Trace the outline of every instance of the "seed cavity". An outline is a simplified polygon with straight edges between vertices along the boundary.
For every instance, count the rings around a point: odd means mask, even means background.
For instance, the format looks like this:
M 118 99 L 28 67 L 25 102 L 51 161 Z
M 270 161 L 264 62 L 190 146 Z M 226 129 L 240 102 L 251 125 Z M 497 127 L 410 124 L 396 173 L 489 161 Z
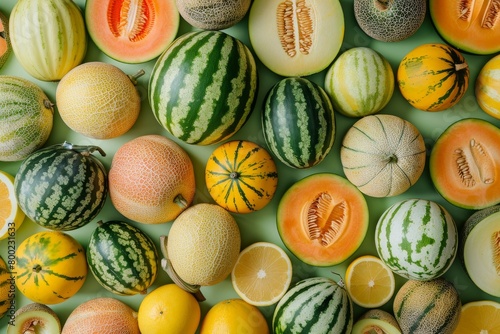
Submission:
M 464 151 L 459 148 L 455 150 L 455 159 L 457 168 L 457 172 L 459 177 L 461 181 L 467 188 L 472 187 L 474 186 L 476 182 L 472 175 L 470 170 L 470 166 Z
M 500 0 L 490 0 L 488 6 L 487 10 L 485 12 L 482 22 L 481 27 L 489 29 L 493 29 L 498 19 L 500 11 Z
M 306 216 L 304 219 L 306 232 L 310 240 L 318 240 L 322 246 L 327 247 L 334 243 L 342 233 L 344 228 L 347 215 L 347 206 L 345 201 L 338 203 L 334 203 L 333 197 L 328 192 L 321 192 L 308 206 L 306 211 Z
M 110 2 L 107 15 L 109 28 L 115 37 L 124 37 L 133 42 L 139 41 L 146 37 L 154 25 L 155 18 L 155 14 L 150 0 L 116 0 Z
M 491 239 L 492 248 L 493 254 L 492 253 L 493 263 L 498 276 L 499 274 L 500 276 L 500 231 L 497 231 L 492 234 Z
M 495 164 L 488 153 L 485 149 L 480 143 L 473 139 L 471 139 L 470 144 L 471 153 L 479 172 L 479 176 L 481 180 L 484 184 L 490 184 L 494 182 L 495 176 Z
M 292 0 L 287 0 L 278 4 L 276 18 L 279 37 L 283 50 L 291 57 L 295 57 L 298 52 L 305 55 L 309 54 L 312 47 L 314 30 L 313 27 L 314 17 L 312 7 L 308 5 L 306 0 L 298 0 L 294 3 Z
M 469 21 L 472 15 L 472 8 L 474 4 L 474 0 L 460 0 L 458 6 L 460 7 L 458 8 L 459 14 L 459 19 L 463 20 L 464 21 Z

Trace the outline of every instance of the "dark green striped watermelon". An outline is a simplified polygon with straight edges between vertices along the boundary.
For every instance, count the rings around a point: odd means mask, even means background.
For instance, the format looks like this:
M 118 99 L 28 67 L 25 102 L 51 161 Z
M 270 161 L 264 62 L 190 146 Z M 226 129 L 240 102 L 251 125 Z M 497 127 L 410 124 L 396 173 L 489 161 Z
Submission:
M 100 223 L 91 236 L 87 250 L 87 259 L 89 267 L 95 278 L 104 288 L 118 295 L 129 295 L 142 294 L 146 293 L 148 288 L 153 284 L 157 276 L 159 256 L 155 245 L 148 235 L 138 228 L 128 223 L 121 221 L 110 221 L 105 223 Z
M 291 77 L 282 79 L 270 89 L 264 101 L 262 117 L 262 123 L 265 140 L 271 151 L 287 166 L 295 168 L 307 168 L 317 165 L 327 156 L 333 145 L 335 137 L 335 116 L 332 104 L 327 94 L 319 85 L 305 78 Z
M 225 33 L 218 31 L 196 31 L 179 36 L 158 59 L 152 71 L 149 83 L 149 101 L 153 112 L 158 122 L 175 137 L 190 144 L 207 145 L 217 143 L 230 137 L 244 125 L 254 107 L 258 83 L 257 70 L 254 58 L 249 49 L 239 40 Z
M 272 321 L 273 334 L 304 334 L 302 333 L 327 334 L 337 333 L 339 334 L 350 333 L 353 325 L 353 308 L 352 303 L 345 289 L 334 281 L 328 278 L 322 277 L 314 277 L 301 280 L 286 293 L 278 303 L 275 309 Z
M 31 154 L 22 162 L 16 175 L 14 183 L 15 191 L 20 207 L 29 218 L 41 226 L 54 230 L 65 231 L 77 229 L 85 225 L 95 218 L 104 205 L 108 193 L 107 174 L 105 167 L 92 153 L 97 149 L 103 157 L 105 153 L 97 146 L 80 146 L 65 142 L 61 144 L 54 145 L 38 150 Z

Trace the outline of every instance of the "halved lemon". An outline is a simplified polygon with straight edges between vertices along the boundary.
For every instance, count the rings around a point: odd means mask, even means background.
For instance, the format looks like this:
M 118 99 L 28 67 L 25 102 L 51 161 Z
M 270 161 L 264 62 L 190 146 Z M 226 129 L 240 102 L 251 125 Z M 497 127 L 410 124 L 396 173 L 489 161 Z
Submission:
M 488 300 L 482 300 L 465 303 L 462 307 L 459 323 L 453 334 L 482 334 L 487 333 L 491 334 L 496 333 L 500 333 L 500 303 Z
M 19 206 L 15 195 L 14 182 L 14 177 L 6 172 L 0 170 L 0 240 L 7 238 L 10 234 L 13 238 L 15 232 L 21 225 L 25 217 L 24 213 Z
M 259 306 L 267 306 L 275 304 L 281 299 L 288 289 L 290 285 L 292 277 L 292 265 L 290 259 L 283 249 L 274 243 L 266 242 L 257 242 L 244 248 L 240 253 L 231 274 L 231 279 L 233 287 L 241 299 L 252 305 Z
M 390 269 L 380 258 L 370 255 L 363 255 L 352 261 L 347 268 L 345 276 L 345 283 L 347 291 L 353 302 L 363 307 L 370 308 L 380 307 L 390 300 L 394 293 L 395 289 L 395 280 L 393 272 Z

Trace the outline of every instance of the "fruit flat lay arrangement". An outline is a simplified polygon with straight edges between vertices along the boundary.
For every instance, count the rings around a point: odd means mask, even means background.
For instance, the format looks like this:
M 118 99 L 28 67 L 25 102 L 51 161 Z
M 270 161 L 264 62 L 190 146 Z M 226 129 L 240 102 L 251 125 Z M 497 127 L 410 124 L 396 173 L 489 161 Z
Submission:
M 1 0 L 0 9 L 0 333 L 82 334 L 297 333 L 473 334 L 500 333 L 500 8 L 498 1 L 418 0 L 143 0 Z

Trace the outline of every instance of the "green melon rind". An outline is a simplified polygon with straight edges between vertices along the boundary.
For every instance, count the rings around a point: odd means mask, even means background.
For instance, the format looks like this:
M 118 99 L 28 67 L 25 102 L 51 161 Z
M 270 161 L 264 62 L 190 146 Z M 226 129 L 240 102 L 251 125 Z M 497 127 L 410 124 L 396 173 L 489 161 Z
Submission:
M 397 42 L 406 39 L 415 34 L 422 24 L 425 18 L 427 9 L 427 5 L 426 1 L 418 0 L 379 1 L 365 0 L 354 0 L 354 12 L 356 21 L 362 30 L 369 36 L 377 40 L 388 42 Z
M 257 67 L 251 51 L 241 41 L 225 33 L 217 31 L 197 31 L 184 34 L 176 39 L 154 64 L 149 83 L 149 101 L 156 120 L 173 136 L 189 144 L 207 145 L 217 143 L 229 138 L 245 124 L 251 113 L 255 104 L 258 85 Z
M 308 79 L 294 77 L 282 79 L 269 90 L 265 98 L 261 118 L 263 131 L 265 140 L 270 150 L 281 162 L 290 167 L 300 169 L 313 167 L 323 161 L 330 151 L 334 143 L 335 137 L 335 115 L 332 103 L 323 88 Z
M 331 333 L 350 333 L 353 325 L 353 308 L 352 303 L 345 289 L 331 279 L 320 277 L 314 277 L 301 280 L 289 290 L 287 292 L 278 303 L 275 309 L 272 320 L 272 325 L 273 333 L 278 334 L 289 334 L 312 333 L 316 334 Z
M 458 233 L 456 225 L 452 217 L 444 207 L 432 201 L 420 199 L 408 199 L 396 203 L 387 208 L 378 220 L 375 230 L 375 245 L 380 258 L 397 274 L 408 279 L 421 280 L 428 280 L 440 277 L 450 268 L 456 256 L 458 249 Z
M 25 159 L 29 155 L 44 145 L 52 132 L 54 119 L 54 111 L 53 104 L 39 86 L 28 80 L 23 78 L 14 76 L 0 75 L 0 161 L 19 161 Z
M 155 245 L 151 239 L 140 229 L 128 223 L 117 221 L 111 221 L 101 224 L 95 229 L 90 238 L 89 244 L 87 248 L 87 259 L 90 270 L 99 284 L 109 291 L 118 295 L 133 295 L 143 293 L 153 284 L 157 276 L 158 270 L 158 262 L 159 256 Z
M 38 150 L 30 155 L 22 162 L 15 177 L 14 184 L 15 191 L 20 207 L 27 216 L 36 223 L 46 228 L 54 230 L 67 231 L 79 228 L 87 224 L 98 215 L 105 203 L 108 193 L 107 174 L 105 168 L 95 156 L 64 147 L 66 143 L 62 145 L 54 145 Z

